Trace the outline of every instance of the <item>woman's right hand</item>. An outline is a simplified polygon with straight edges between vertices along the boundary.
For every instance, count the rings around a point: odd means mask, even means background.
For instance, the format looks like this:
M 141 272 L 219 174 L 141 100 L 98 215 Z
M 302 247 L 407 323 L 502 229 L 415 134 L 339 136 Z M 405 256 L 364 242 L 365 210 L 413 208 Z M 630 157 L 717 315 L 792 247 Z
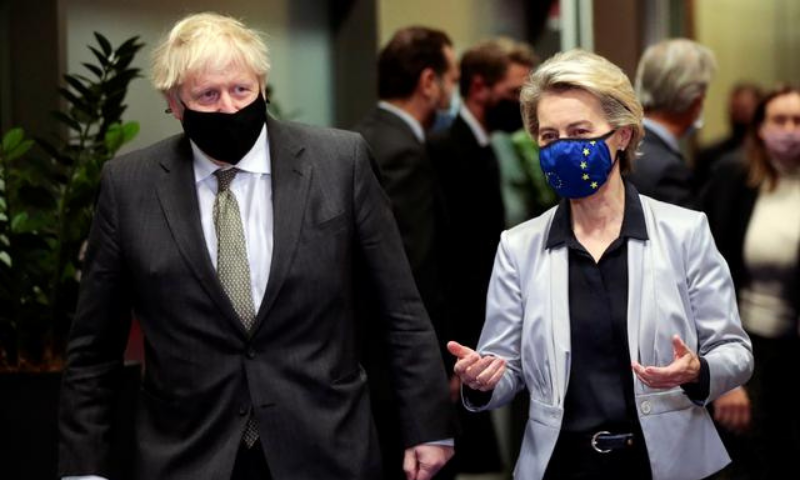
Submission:
M 502 377 L 505 371 L 506 363 L 503 359 L 490 355 L 482 357 L 475 351 L 456 342 L 450 341 L 447 345 L 448 351 L 456 357 L 457 361 L 454 367 L 454 372 L 460 379 L 462 383 L 471 389 L 485 392 L 493 390 Z

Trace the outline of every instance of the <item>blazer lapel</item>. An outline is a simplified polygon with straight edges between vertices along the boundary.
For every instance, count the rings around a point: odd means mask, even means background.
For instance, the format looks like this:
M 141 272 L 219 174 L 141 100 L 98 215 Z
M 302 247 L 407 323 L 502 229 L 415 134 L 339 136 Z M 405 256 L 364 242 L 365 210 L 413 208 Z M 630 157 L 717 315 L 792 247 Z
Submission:
M 192 272 L 206 292 L 242 334 L 247 335 L 244 328 L 220 284 L 208 253 L 202 228 L 193 168 L 191 148 L 187 138 L 183 137 L 178 144 L 175 154 L 160 161 L 163 171 L 157 185 L 157 194 L 169 227 L 181 253 Z
M 550 286 L 550 295 L 552 314 L 553 345 L 554 351 L 549 353 L 549 357 L 554 359 L 556 390 L 559 395 L 557 405 L 563 405 L 569 377 L 571 352 L 570 319 L 569 312 L 569 275 L 568 249 L 565 245 L 551 249 L 550 266 L 551 281 Z
M 642 200 L 643 211 L 650 239 L 646 241 L 632 239 L 628 241 L 628 300 L 627 321 L 629 349 L 630 358 L 646 366 L 655 364 L 655 348 L 656 328 L 658 321 L 656 307 L 657 298 L 656 293 L 655 267 L 653 263 L 653 252 L 657 251 L 658 245 L 654 244 L 656 238 L 653 227 L 652 212 L 647 201 Z M 641 382 L 634 381 L 637 388 L 645 388 Z
M 308 189 L 313 168 L 302 157 L 305 148 L 290 128 L 268 116 L 267 124 L 272 171 L 273 209 L 274 213 L 273 232 L 273 247 L 272 260 L 267 288 L 257 316 L 255 329 L 258 329 L 274 304 L 288 272 L 296 249 L 304 215 Z

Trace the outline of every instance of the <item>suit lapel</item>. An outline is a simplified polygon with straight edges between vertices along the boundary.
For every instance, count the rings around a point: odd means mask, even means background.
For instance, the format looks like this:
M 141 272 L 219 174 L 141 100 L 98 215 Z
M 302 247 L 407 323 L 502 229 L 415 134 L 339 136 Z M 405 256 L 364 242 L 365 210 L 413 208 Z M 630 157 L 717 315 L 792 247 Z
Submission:
M 304 159 L 303 154 L 305 148 L 290 127 L 268 117 L 267 123 L 272 172 L 273 209 L 274 213 L 273 232 L 273 250 L 268 285 L 256 319 L 255 329 L 258 329 L 274 304 L 291 265 L 302 225 L 312 170 L 311 165 Z
M 187 138 L 183 137 L 178 144 L 174 154 L 160 161 L 163 171 L 157 185 L 157 195 L 169 227 L 181 253 L 192 272 L 206 292 L 242 334 L 246 334 L 242 323 L 238 318 L 218 279 L 209 255 L 202 229 L 193 168 L 191 147 Z

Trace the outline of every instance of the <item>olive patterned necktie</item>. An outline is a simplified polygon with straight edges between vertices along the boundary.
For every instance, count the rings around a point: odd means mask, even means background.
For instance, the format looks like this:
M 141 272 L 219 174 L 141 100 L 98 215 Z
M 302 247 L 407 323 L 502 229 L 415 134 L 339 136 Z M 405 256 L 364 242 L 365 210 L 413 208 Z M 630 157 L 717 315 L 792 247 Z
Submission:
M 229 187 L 239 170 L 235 168 L 224 170 L 220 169 L 215 172 L 218 182 L 218 191 L 213 208 L 213 216 L 217 240 L 217 274 L 221 284 L 233 307 L 248 333 L 252 331 L 255 320 L 255 310 L 252 297 L 250 269 L 248 261 L 245 237 L 238 202 Z M 243 434 L 243 440 L 249 449 L 259 439 L 256 421 L 251 412 Z

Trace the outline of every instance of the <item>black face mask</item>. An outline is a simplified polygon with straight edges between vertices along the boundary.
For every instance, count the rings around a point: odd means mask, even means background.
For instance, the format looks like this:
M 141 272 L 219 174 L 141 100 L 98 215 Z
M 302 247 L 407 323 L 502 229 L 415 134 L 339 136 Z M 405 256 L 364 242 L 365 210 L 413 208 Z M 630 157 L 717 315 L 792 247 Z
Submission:
M 488 131 L 503 131 L 509 133 L 515 132 L 523 128 L 523 123 L 519 100 L 507 99 L 502 99 L 496 104 L 486 109 L 486 120 Z
M 253 102 L 244 108 L 234 113 L 206 112 L 200 112 L 184 107 L 182 126 L 184 131 L 195 144 L 206 154 L 215 160 L 231 164 L 236 164 L 249 152 L 258 138 L 266 121 L 266 102 L 260 93 Z

